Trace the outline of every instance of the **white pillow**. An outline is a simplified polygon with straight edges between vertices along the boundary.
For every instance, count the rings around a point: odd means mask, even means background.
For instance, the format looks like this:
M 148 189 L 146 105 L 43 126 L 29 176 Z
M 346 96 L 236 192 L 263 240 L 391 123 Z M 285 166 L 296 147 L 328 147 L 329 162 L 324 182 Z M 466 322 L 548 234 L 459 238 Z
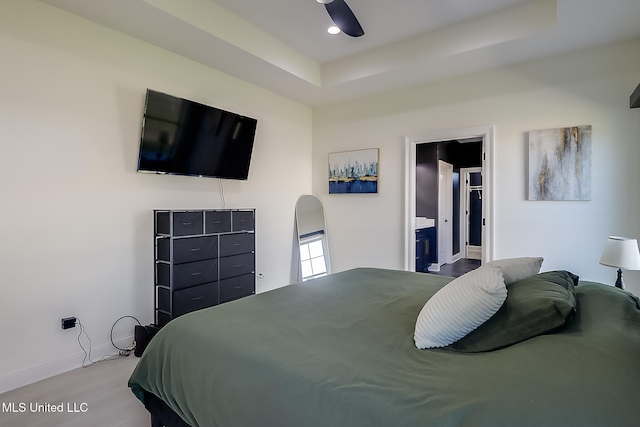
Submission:
M 443 287 L 426 302 L 417 319 L 414 336 L 415 346 L 420 349 L 446 346 L 457 341 L 478 327 L 496 313 L 506 299 L 507 291 L 500 268 L 483 266 L 455 279 Z
M 496 267 L 501 269 L 507 286 L 513 283 L 530 277 L 539 273 L 544 259 L 541 257 L 521 257 L 519 258 L 514 258 L 497 260 L 486 263 L 485 265 Z

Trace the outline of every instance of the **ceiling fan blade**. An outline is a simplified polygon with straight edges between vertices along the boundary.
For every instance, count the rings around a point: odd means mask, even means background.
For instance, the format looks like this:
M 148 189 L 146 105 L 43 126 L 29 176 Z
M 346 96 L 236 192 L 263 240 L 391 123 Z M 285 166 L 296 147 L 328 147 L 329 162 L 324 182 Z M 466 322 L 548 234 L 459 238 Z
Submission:
M 359 22 L 350 8 L 344 0 L 334 0 L 331 2 L 324 5 L 331 18 L 337 27 L 344 33 L 353 37 L 359 37 L 365 34 Z

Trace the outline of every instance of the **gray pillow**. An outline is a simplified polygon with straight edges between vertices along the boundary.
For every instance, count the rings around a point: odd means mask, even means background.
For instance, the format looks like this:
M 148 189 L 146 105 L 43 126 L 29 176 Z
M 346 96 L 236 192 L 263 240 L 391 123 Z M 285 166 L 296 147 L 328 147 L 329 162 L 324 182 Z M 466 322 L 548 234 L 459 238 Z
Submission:
M 519 258 L 512 258 L 496 260 L 487 263 L 485 265 L 500 268 L 503 274 L 506 286 L 508 286 L 513 283 L 527 278 L 539 273 L 543 262 L 543 257 L 521 257 Z
M 563 270 L 541 273 L 511 284 L 508 288 L 507 298 L 501 308 L 489 319 L 473 331 L 458 341 L 447 347 L 452 350 L 464 352 L 481 352 L 499 349 L 556 330 L 564 325 L 575 314 L 576 307 L 575 286 L 578 282 L 578 276 Z
M 480 325 L 497 312 L 507 297 L 507 291 L 500 269 L 485 266 L 467 273 L 450 282 L 439 290 L 426 302 L 417 318 L 414 335 L 414 341 L 417 348 L 422 349 L 446 346 L 458 340 Z

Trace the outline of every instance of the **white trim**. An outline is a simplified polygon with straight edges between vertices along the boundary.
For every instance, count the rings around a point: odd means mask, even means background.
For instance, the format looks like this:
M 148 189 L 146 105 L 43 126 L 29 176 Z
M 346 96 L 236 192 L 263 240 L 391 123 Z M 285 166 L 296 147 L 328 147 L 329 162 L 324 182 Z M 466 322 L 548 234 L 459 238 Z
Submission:
M 475 259 L 481 259 L 482 253 L 482 248 L 481 246 L 477 246 L 469 245 L 467 248 L 467 253 L 466 258 Z
M 404 239 L 404 268 L 408 271 L 415 271 L 416 260 L 415 236 L 416 198 L 415 199 L 416 189 L 416 146 L 420 138 L 408 136 L 405 139 L 405 204 Z
M 35 366 L 0 376 L 0 394 L 70 371 L 81 367 L 86 354 L 80 349 L 79 351 L 61 358 Z M 102 357 L 117 354 L 118 350 L 110 342 L 97 346 L 91 348 L 91 360 L 96 361 Z M 121 348 L 127 348 L 133 341 L 135 336 L 131 335 L 114 341 L 117 346 Z M 109 363 L 106 361 L 99 363 Z M 134 357 L 133 355 L 128 357 Z
M 437 164 L 438 176 L 438 213 L 436 226 L 438 263 L 439 266 L 453 263 L 453 181 L 453 164 L 444 161 L 439 159 Z M 447 221 L 449 229 L 447 231 Z
M 483 216 L 486 220 L 484 229 L 485 237 L 482 249 L 482 263 L 493 260 L 493 242 L 494 238 L 493 231 L 493 161 L 494 127 L 488 125 L 469 128 L 428 132 L 405 137 L 405 199 L 404 250 L 404 268 L 408 271 L 415 271 L 415 228 L 416 206 L 415 196 L 416 192 L 415 184 L 416 178 L 416 144 L 436 142 L 476 137 L 483 137 Z

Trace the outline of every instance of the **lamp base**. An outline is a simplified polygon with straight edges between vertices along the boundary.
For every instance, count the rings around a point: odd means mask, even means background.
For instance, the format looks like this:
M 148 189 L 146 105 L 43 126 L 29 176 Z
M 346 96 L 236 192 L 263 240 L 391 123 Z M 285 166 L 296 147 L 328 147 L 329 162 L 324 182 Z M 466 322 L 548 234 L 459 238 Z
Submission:
M 622 269 L 618 269 L 617 275 L 617 279 L 615 285 L 615 287 L 622 289 L 624 289 L 624 283 L 623 278 Z

